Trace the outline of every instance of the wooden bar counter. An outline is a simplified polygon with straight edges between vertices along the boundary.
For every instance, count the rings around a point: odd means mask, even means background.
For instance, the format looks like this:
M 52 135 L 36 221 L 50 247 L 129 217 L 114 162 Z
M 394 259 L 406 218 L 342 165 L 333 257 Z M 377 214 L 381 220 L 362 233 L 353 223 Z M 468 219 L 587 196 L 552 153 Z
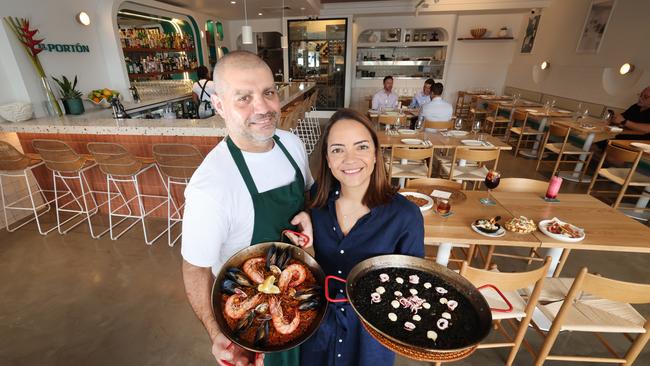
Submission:
M 53 139 L 60 140 L 68 144 L 79 154 L 88 154 L 87 142 L 108 142 L 120 144 L 135 156 L 152 161 L 152 145 L 160 143 L 180 143 L 195 145 L 205 157 L 227 134 L 224 120 L 218 115 L 205 119 L 113 119 L 111 110 L 96 110 L 80 116 L 66 116 L 61 118 L 45 117 L 17 123 L 0 122 L 0 134 L 15 134 L 24 153 L 36 153 L 32 146 L 32 139 Z M 297 100 L 305 98 L 315 86 L 315 83 L 306 83 L 294 82 L 279 88 L 280 103 L 282 108 Z M 166 195 L 164 188 L 154 170 L 150 170 L 141 178 L 142 193 L 150 195 Z M 88 176 L 90 183 L 94 190 L 106 191 L 106 176 L 97 169 L 92 169 Z M 45 167 L 34 170 L 34 175 L 43 189 L 52 189 L 52 175 Z M 166 217 L 166 206 L 151 214 L 154 216 Z M 180 198 L 180 192 L 174 192 L 174 196 Z M 128 190 L 127 195 L 133 194 Z

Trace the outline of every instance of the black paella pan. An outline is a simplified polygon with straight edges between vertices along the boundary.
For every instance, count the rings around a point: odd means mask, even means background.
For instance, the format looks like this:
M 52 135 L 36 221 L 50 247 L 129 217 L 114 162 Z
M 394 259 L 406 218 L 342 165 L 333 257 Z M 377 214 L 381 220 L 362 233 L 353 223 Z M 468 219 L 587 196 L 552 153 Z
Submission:
M 364 327 L 377 341 L 395 352 L 416 360 L 433 362 L 459 360 L 473 353 L 479 342 L 489 334 L 492 321 L 491 310 L 484 297 L 469 281 L 452 271 L 431 261 L 404 255 L 382 255 L 362 261 L 351 270 L 346 280 L 333 276 L 327 276 L 325 286 L 325 295 L 330 302 L 338 302 L 349 301 Z M 330 299 L 328 292 L 328 280 L 346 281 L 347 299 Z M 418 283 L 409 283 L 410 278 L 414 275 L 418 276 Z M 443 330 L 437 328 L 441 321 L 447 327 Z M 454 303 L 453 312 L 451 305 L 451 299 Z
M 265 242 L 246 247 L 235 254 L 225 262 L 215 280 L 212 291 L 212 306 L 214 315 L 219 328 L 228 339 L 247 350 L 261 353 L 278 352 L 287 350 L 297 346 L 305 341 L 317 330 L 327 311 L 327 301 L 320 295 L 321 300 L 316 308 L 316 315 L 307 328 L 302 330 L 301 334 L 289 342 L 279 345 L 257 345 L 246 341 L 240 338 L 229 326 L 224 316 L 222 302 L 222 295 L 225 293 L 221 286 L 226 278 L 226 271 L 230 268 L 241 268 L 244 262 L 250 258 L 261 257 L 265 257 L 270 249 L 275 246 L 276 249 L 289 251 L 292 259 L 303 265 L 311 272 L 315 279 L 317 285 L 322 289 L 325 279 L 324 272 L 312 256 L 304 250 L 296 245 L 279 242 Z

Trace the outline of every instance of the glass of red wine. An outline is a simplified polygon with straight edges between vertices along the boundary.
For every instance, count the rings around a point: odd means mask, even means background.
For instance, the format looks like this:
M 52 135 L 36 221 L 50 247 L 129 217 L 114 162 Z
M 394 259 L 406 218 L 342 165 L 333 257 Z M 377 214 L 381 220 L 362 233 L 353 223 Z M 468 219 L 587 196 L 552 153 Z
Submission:
M 487 188 L 487 198 L 481 198 L 480 201 L 482 205 L 491 206 L 497 203 L 490 198 L 491 189 L 495 188 L 499 185 L 500 181 L 500 173 L 494 170 L 490 170 L 486 175 L 484 183 Z

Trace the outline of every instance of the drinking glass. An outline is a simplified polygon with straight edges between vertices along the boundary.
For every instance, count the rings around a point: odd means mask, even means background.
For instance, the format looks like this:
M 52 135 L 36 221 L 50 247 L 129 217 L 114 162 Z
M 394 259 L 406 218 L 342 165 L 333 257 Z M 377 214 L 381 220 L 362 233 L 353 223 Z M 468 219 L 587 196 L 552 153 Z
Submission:
M 491 169 L 486 175 L 484 182 L 487 188 L 487 198 L 481 198 L 480 200 L 481 204 L 489 206 L 497 204 L 490 198 L 491 189 L 497 188 L 500 182 L 500 173 Z
M 461 118 L 457 118 L 454 123 L 454 128 L 455 130 L 460 131 L 462 128 L 462 120 Z
M 436 209 L 437 213 L 441 215 L 448 215 L 451 210 L 451 205 L 449 199 L 438 198 L 437 200 L 437 204 Z
M 395 122 L 395 129 L 396 131 L 400 129 L 401 125 L 401 117 L 398 116 Z
M 548 115 L 550 111 L 551 106 L 550 101 L 547 100 L 544 105 L 544 109 L 545 113 L 546 114 Z
M 480 131 L 481 127 L 481 121 L 479 120 L 475 120 L 472 125 L 472 131 L 475 135 L 476 134 Z
M 589 116 L 589 112 L 587 108 L 586 107 L 582 113 L 582 118 L 585 119 Z
M 576 108 L 573 115 L 575 121 L 576 119 L 576 121 L 580 118 L 583 107 L 582 103 L 579 103 Z

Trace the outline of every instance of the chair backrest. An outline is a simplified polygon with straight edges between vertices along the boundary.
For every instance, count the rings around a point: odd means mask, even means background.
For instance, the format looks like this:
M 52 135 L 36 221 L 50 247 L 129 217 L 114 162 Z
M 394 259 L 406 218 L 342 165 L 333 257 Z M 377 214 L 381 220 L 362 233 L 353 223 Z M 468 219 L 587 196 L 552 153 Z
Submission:
M 609 300 L 634 304 L 639 304 L 650 303 L 650 284 L 644 284 L 620 281 L 589 273 L 587 268 L 583 268 L 574 282 L 573 289 L 574 285 L 578 291 L 583 291 L 601 298 L 609 299 Z
M 495 188 L 494 191 L 499 192 L 516 192 L 537 193 L 544 194 L 546 191 L 548 186 L 548 182 L 540 180 L 531 179 L 525 178 L 501 178 L 498 187 Z
M 31 141 L 33 147 L 40 155 L 48 169 L 55 171 L 69 173 L 78 171 L 84 166 L 86 159 L 80 156 L 68 145 L 64 142 L 58 140 L 44 139 L 35 139 Z
M 164 144 L 156 144 L 152 146 L 153 156 L 162 173 L 172 178 L 181 179 L 190 179 L 195 170 L 196 170 L 203 160 L 203 156 L 195 146 L 187 144 L 182 144 L 166 143 Z
M 12 145 L 4 141 L 0 141 L 0 170 L 11 171 L 15 171 L 22 170 L 26 168 L 30 165 L 30 159 L 18 150 Z
M 383 114 L 378 116 L 378 123 L 386 125 L 394 125 L 398 122 L 406 124 L 407 118 L 406 116 L 392 115 L 383 115 Z
M 142 166 L 142 162 L 134 157 L 134 156 L 121 145 L 113 143 L 97 142 L 92 142 L 87 144 L 87 148 L 99 166 L 101 171 L 105 174 L 115 176 L 132 176 L 139 172 L 139 171 Z
M 425 120 L 424 123 L 424 128 L 427 129 L 449 129 L 453 128 L 453 126 L 454 122 L 452 120 L 446 121 L 435 121 Z
M 451 166 L 449 174 L 449 177 L 453 177 L 454 173 L 458 160 L 462 159 L 479 163 L 479 166 L 484 166 L 486 162 L 494 161 L 492 169 L 497 170 L 498 165 L 500 150 L 495 148 L 496 149 L 473 149 L 459 146 L 454 149 L 454 152 Z
M 521 128 L 525 127 L 527 119 L 528 119 L 528 112 L 524 110 L 516 109 L 514 110 L 512 117 L 512 125 L 518 125 L 523 127 Z
M 487 109 L 489 115 L 496 115 L 497 111 L 499 107 L 499 103 L 497 102 L 488 102 L 487 106 L 486 110 Z
M 561 124 L 552 123 L 549 127 L 549 128 L 548 132 L 549 136 L 559 137 L 565 139 L 570 133 L 571 128 L 570 127 L 559 125 Z
M 464 277 L 477 287 L 489 284 L 494 285 L 502 291 L 514 291 L 530 287 L 531 285 L 543 283 L 551 263 L 550 257 L 547 257 L 542 267 L 530 271 L 522 272 L 503 272 L 481 269 L 470 267 L 466 261 L 463 262 L 460 271 L 460 275 Z M 541 291 L 541 287 L 538 289 Z
M 393 168 L 394 164 L 401 164 L 402 159 L 413 161 L 422 160 L 426 164 L 427 170 L 426 176 L 429 177 L 431 174 L 433 155 L 433 147 L 405 147 L 393 146 L 391 149 L 391 156 L 389 162 L 388 176 L 390 180 L 393 175 Z
M 459 190 L 462 189 L 462 184 L 458 182 L 450 180 L 439 178 L 417 178 L 415 179 L 411 179 L 406 182 L 406 188 L 417 189 L 430 189 L 432 190 L 434 186 L 443 187 Z
M 643 152 L 641 151 L 625 149 L 625 148 L 611 144 L 611 140 L 607 146 L 603 158 L 607 157 L 609 159 L 625 163 L 633 163 L 637 161 L 641 156 Z

